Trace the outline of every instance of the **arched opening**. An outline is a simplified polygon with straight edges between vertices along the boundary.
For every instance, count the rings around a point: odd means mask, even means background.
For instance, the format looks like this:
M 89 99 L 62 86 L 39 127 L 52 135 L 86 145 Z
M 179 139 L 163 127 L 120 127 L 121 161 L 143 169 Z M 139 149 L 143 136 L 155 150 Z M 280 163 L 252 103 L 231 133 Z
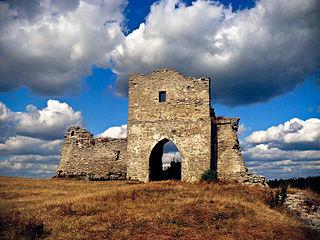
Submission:
M 150 155 L 149 162 L 149 181 L 170 180 L 170 179 L 177 180 L 181 180 L 181 159 L 179 151 L 175 144 L 171 141 L 167 139 L 163 139 L 156 144 L 152 150 Z

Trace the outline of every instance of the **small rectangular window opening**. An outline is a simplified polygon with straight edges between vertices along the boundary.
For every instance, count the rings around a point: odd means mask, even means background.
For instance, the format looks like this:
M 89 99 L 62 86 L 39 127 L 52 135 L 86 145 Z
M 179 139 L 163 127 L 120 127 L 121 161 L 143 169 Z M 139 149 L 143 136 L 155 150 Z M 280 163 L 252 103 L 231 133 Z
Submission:
M 120 151 L 116 151 L 116 160 L 119 160 L 120 155 Z
M 160 91 L 159 94 L 159 102 L 166 102 L 166 91 Z

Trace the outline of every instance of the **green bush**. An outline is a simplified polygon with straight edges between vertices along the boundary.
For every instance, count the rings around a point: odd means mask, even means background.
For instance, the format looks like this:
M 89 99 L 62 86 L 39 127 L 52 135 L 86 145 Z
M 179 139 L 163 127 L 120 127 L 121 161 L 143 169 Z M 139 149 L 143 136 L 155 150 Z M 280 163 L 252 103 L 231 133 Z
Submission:
M 202 180 L 208 182 L 212 182 L 217 180 L 217 172 L 214 170 L 207 170 L 202 174 L 201 179 Z

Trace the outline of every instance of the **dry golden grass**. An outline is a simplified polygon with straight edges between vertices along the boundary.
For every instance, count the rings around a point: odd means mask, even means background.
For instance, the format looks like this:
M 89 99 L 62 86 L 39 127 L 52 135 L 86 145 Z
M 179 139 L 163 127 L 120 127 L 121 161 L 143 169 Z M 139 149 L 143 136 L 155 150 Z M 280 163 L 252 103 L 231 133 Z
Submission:
M 233 183 L 192 184 L 180 182 L 169 181 L 144 184 L 137 184 L 126 181 L 98 182 L 53 179 L 42 180 L 0 177 L 0 194 L 1 198 L 0 207 L 0 239 L 34 239 L 38 238 L 53 239 L 214 239 L 298 239 L 317 239 L 317 233 L 307 229 L 296 219 L 281 209 L 272 209 L 265 203 L 271 194 L 267 188 L 243 186 Z

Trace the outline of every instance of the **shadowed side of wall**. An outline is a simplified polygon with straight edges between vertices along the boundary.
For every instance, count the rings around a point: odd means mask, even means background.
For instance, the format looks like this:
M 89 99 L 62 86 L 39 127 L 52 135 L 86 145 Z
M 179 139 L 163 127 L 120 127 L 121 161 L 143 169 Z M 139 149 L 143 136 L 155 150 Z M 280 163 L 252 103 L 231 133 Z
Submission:
M 126 153 L 127 139 L 97 138 L 93 138 L 93 135 L 85 129 L 80 127 L 70 127 L 65 136 L 61 152 L 61 158 L 59 166 L 57 170 L 57 177 L 73 177 L 90 179 L 94 180 L 103 179 L 109 180 L 116 179 L 126 179 L 126 167 L 127 169 Z

